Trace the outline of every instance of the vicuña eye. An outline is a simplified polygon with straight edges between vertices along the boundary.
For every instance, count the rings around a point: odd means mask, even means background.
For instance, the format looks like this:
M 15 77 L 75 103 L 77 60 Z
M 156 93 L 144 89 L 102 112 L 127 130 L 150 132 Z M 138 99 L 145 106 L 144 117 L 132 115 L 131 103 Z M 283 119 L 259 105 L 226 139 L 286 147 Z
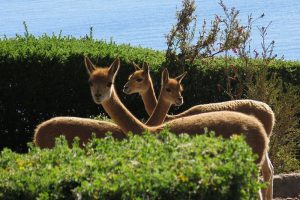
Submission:
M 167 93 L 168 92 L 171 92 L 171 89 L 170 88 L 166 88 Z
M 144 79 L 139 78 L 136 79 L 137 82 L 140 82 Z
M 109 87 L 111 87 L 112 83 L 113 82 L 108 82 L 106 86 Z
M 93 85 L 92 81 L 89 80 L 88 82 L 90 86 L 94 86 Z

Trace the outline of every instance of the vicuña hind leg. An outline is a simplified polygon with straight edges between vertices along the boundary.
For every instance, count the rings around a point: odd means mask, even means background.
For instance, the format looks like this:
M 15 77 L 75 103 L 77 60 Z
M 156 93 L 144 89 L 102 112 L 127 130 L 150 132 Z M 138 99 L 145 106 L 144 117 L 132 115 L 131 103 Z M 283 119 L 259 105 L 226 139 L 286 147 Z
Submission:
M 262 164 L 261 170 L 262 172 L 263 180 L 268 183 L 267 188 L 262 190 L 263 199 L 266 200 L 272 200 L 273 196 L 273 183 L 274 169 L 272 164 L 268 155 L 268 153 L 266 153 L 265 159 L 263 163 Z

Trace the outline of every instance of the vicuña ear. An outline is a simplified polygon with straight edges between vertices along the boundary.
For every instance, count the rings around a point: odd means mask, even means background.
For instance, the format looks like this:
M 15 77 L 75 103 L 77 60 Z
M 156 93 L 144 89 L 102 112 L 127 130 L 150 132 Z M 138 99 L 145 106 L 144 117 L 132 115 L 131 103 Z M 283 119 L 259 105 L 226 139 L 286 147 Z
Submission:
M 144 62 L 143 67 L 144 72 L 149 73 L 150 73 L 149 65 L 148 64 Z
M 167 68 L 164 68 L 163 72 L 162 73 L 162 85 L 163 85 L 168 82 L 169 78 L 169 74 Z
M 141 68 L 134 62 L 133 61 L 133 65 L 135 69 L 135 71 L 141 70 Z
M 120 66 L 120 62 L 119 58 L 116 58 L 110 66 L 108 71 L 108 75 L 112 78 L 112 81 L 114 81 L 115 77 L 117 74 Z
M 180 75 L 175 78 L 180 84 L 181 82 L 185 76 L 186 76 L 187 72 L 184 72 L 184 73 Z
M 89 75 L 95 70 L 95 66 L 94 65 L 89 58 L 85 56 L 84 58 L 85 64 L 86 69 Z

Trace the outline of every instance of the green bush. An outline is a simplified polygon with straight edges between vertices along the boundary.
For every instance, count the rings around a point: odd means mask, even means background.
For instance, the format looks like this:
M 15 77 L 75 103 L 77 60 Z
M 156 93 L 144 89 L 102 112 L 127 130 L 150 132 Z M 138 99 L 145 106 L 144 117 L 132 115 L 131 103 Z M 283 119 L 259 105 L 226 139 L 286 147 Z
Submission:
M 35 37 L 28 34 L 24 36 L 17 36 L 11 39 L 6 38 L 0 39 L 0 128 L 1 140 L 0 149 L 7 147 L 19 152 L 27 152 L 26 142 L 32 141 L 33 131 L 37 124 L 54 116 L 76 116 L 85 117 L 94 116 L 104 112 L 102 108 L 95 105 L 92 101 L 87 80 L 87 75 L 83 65 L 84 54 L 90 56 L 94 62 L 100 65 L 108 65 L 118 56 L 121 60 L 121 69 L 117 78 L 117 90 L 121 99 L 132 113 L 141 118 L 147 118 L 142 101 L 135 95 L 126 96 L 121 91 L 129 75 L 133 71 L 132 60 L 140 64 L 144 61 L 149 63 L 153 74 L 156 92 L 160 88 L 160 67 L 168 67 L 172 76 L 180 74 L 171 66 L 162 66 L 165 61 L 165 53 L 148 49 L 126 45 L 118 45 L 101 41 L 96 41 L 88 37 L 77 39 L 72 37 L 48 36 Z M 227 75 L 225 69 L 229 68 L 221 57 L 207 60 L 198 61 L 187 67 L 188 73 L 187 77 L 183 82 L 185 90 L 183 94 L 185 99 L 185 104 L 179 108 L 172 108 L 171 113 L 179 112 L 197 104 L 225 101 L 230 99 L 223 91 L 219 91 L 217 86 L 226 84 Z M 299 87 L 300 83 L 300 62 L 284 62 L 275 60 L 271 62 L 272 69 L 280 73 L 283 79 Z M 234 59 L 230 62 L 244 70 L 241 60 Z
M 68 148 L 65 138 L 57 138 L 56 147 L 51 150 L 42 150 L 32 146 L 27 154 L 15 153 L 8 149 L 4 149 L 1 153 L 0 164 L 0 199 L 94 199 L 229 199 L 256 199 L 257 191 L 262 185 L 257 180 L 258 170 L 254 162 L 255 158 L 250 148 L 245 142 L 243 137 L 234 136 L 230 139 L 215 138 L 213 134 L 199 135 L 192 137 L 185 134 L 178 136 L 172 134 L 165 130 L 156 135 L 145 133 L 141 136 L 131 134 L 128 139 L 122 141 L 116 140 L 109 135 L 104 139 L 94 139 L 83 148 L 79 148 L 78 141 L 74 143 L 72 148 Z

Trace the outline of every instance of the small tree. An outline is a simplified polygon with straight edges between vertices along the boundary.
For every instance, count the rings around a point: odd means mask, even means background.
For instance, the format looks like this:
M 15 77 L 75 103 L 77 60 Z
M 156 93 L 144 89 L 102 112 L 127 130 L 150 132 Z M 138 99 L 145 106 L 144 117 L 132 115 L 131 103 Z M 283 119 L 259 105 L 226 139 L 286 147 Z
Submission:
M 176 67 L 180 69 L 184 70 L 186 66 L 192 64 L 196 59 L 201 60 L 205 58 L 209 58 L 225 52 L 227 54 L 229 50 L 235 51 L 245 44 L 245 43 L 249 38 L 251 30 L 252 20 L 250 17 L 247 25 L 242 25 L 240 20 L 238 19 L 239 15 L 239 11 L 234 8 L 228 9 L 225 5 L 222 0 L 219 3 L 223 10 L 225 15 L 224 17 L 216 15 L 214 19 L 210 23 L 210 28 L 207 27 L 207 23 L 204 18 L 202 26 L 199 32 L 197 39 L 196 36 L 197 17 L 194 13 L 196 9 L 195 0 L 182 0 L 182 9 L 176 13 L 177 19 L 177 23 L 172 28 L 169 34 L 166 36 L 167 42 L 166 61 L 168 66 Z

